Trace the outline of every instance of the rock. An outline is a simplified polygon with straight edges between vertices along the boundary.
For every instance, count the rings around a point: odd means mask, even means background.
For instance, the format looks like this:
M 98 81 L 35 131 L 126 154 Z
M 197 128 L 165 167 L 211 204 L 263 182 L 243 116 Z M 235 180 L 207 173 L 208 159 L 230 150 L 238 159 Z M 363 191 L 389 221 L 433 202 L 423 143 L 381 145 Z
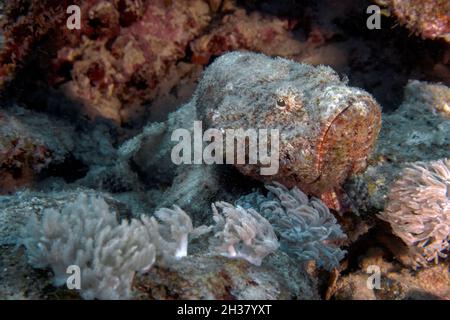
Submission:
M 50 271 L 33 269 L 27 262 L 27 258 L 23 247 L 19 247 L 8 245 L 0 245 L 0 300 L 77 300 L 81 299 L 77 291 L 67 289 L 66 287 L 56 288 L 52 285 L 52 275 Z
M 31 185 L 37 177 L 40 172 L 51 164 L 57 164 L 63 162 L 73 148 L 73 139 L 70 134 L 72 130 L 67 130 L 61 121 L 51 121 L 49 117 L 30 112 L 20 109 L 16 109 L 12 112 L 8 111 L 0 111 L 0 194 L 5 193 L 12 192 L 18 188 L 24 186 Z
M 338 279 L 336 292 L 334 298 L 341 300 L 401 300 L 450 299 L 450 274 L 448 262 L 437 265 L 426 269 L 422 269 L 415 271 L 403 267 L 394 262 L 389 262 L 383 255 L 383 250 L 376 248 L 372 248 L 360 263 L 360 269 Z M 369 276 L 373 275 L 373 272 L 370 273 L 366 272 L 369 266 L 376 266 L 380 268 L 381 274 L 380 289 L 372 289 L 367 286 L 367 281 Z
M 317 282 L 308 272 L 304 266 L 300 266 L 280 251 L 267 257 L 260 268 L 241 260 L 231 260 L 223 257 L 199 255 L 198 254 L 184 258 L 177 263 L 168 267 L 153 267 L 149 273 L 139 276 L 135 280 L 135 287 L 138 299 L 161 299 L 165 300 L 180 299 L 194 300 L 201 299 L 247 300 L 304 299 L 319 299 L 317 288 Z
M 28 265 L 25 253 L 23 248 L 17 248 L 14 246 L 10 246 L 0 245 L 0 299 L 3 300 L 26 300 L 24 299 L 36 300 L 48 298 L 47 297 L 48 288 L 51 288 L 51 278 L 46 272 L 34 270 L 31 266 Z
M 12 192 L 21 187 L 32 185 L 49 171 L 55 174 L 59 171 L 62 176 L 75 180 L 83 174 L 83 170 L 76 172 L 77 169 L 83 169 L 92 165 L 107 164 L 113 160 L 116 151 L 112 145 L 112 139 L 107 129 L 101 125 L 94 128 L 80 128 L 63 120 L 44 114 L 14 106 L 0 111 L 0 194 Z

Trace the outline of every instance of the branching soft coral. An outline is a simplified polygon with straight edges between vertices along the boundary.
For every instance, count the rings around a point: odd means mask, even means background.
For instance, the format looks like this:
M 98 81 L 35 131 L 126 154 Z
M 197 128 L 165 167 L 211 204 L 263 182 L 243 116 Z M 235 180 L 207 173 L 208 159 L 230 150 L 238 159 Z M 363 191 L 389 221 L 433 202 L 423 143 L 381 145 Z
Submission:
M 153 264 L 166 265 L 174 263 L 187 255 L 189 236 L 195 238 L 210 232 L 212 227 L 201 226 L 194 229 L 190 217 L 180 208 L 176 206 L 171 209 L 163 208 L 155 212 L 154 217 L 144 216 L 139 219 L 118 221 L 115 213 L 109 207 L 103 198 L 81 193 L 75 201 L 66 204 L 61 210 L 45 209 L 40 220 L 34 213 L 23 230 L 20 243 L 26 247 L 29 263 L 36 268 L 51 268 L 55 274 L 54 282 L 56 286 L 64 285 L 68 277 L 66 271 L 69 266 L 75 265 L 79 267 L 81 272 L 81 296 L 86 299 L 126 299 L 132 297 L 132 281 L 136 272 L 146 272 Z
M 65 284 L 68 276 L 66 272 L 67 268 L 72 265 L 77 265 L 81 271 L 81 296 L 86 299 L 112 299 L 129 298 L 131 294 L 131 285 L 135 272 L 148 270 L 155 261 L 156 249 L 151 240 L 153 235 L 156 231 L 151 224 L 145 224 L 136 219 L 119 223 L 114 214 L 103 199 L 81 194 L 75 202 L 66 205 L 61 212 L 51 209 L 46 209 L 40 222 L 34 214 L 24 229 L 22 243 L 26 247 L 29 261 L 32 266 L 39 268 L 51 267 L 55 275 L 54 284 L 58 286 Z

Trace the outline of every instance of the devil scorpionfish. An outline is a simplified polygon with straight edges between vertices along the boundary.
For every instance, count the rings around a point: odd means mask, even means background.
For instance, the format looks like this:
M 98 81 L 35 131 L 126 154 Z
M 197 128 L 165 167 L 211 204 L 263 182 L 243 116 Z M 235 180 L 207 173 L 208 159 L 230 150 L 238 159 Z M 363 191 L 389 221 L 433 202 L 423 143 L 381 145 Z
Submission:
M 322 66 L 316 67 L 281 58 L 272 58 L 261 54 L 240 52 L 234 52 L 223 55 L 207 68 L 194 96 L 198 115 L 208 127 L 222 130 L 231 129 L 278 129 L 280 134 L 279 149 L 279 170 L 275 175 L 265 176 L 260 174 L 261 163 L 235 165 L 245 175 L 267 182 L 277 181 L 288 187 L 296 186 L 308 194 L 321 198 L 328 206 L 341 213 L 350 208 L 341 186 L 348 177 L 365 169 L 369 155 L 373 149 L 381 127 L 381 108 L 372 96 L 363 90 L 351 87 L 330 67 Z

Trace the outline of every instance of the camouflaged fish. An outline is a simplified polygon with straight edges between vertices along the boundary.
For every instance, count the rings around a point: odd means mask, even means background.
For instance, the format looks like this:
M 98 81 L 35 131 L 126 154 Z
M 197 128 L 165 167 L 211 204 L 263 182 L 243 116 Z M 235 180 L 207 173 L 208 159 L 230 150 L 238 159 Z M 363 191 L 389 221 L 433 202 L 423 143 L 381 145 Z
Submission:
M 271 58 L 261 54 L 238 52 L 222 55 L 206 70 L 194 97 L 198 115 L 208 127 L 220 129 L 278 129 L 280 133 L 279 170 L 277 174 L 270 176 L 264 176 L 260 174 L 261 163 L 253 164 L 235 165 L 245 175 L 267 182 L 276 180 L 288 187 L 297 186 L 307 193 L 322 198 L 328 206 L 339 211 L 343 210 L 339 187 L 349 176 L 366 168 L 366 161 L 374 146 L 381 127 L 381 108 L 370 94 L 361 89 L 349 87 L 332 68 L 324 66 L 315 67 L 281 58 Z

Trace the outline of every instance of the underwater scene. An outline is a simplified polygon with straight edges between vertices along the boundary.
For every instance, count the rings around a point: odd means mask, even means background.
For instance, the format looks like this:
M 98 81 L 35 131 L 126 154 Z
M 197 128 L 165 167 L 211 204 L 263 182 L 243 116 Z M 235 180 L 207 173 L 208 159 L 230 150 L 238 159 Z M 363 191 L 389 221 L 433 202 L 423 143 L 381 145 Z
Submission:
M 450 300 L 450 0 L 0 0 L 0 300 Z M 247 308 L 248 315 L 269 311 L 267 303 Z M 185 306 L 181 313 L 197 312 Z

